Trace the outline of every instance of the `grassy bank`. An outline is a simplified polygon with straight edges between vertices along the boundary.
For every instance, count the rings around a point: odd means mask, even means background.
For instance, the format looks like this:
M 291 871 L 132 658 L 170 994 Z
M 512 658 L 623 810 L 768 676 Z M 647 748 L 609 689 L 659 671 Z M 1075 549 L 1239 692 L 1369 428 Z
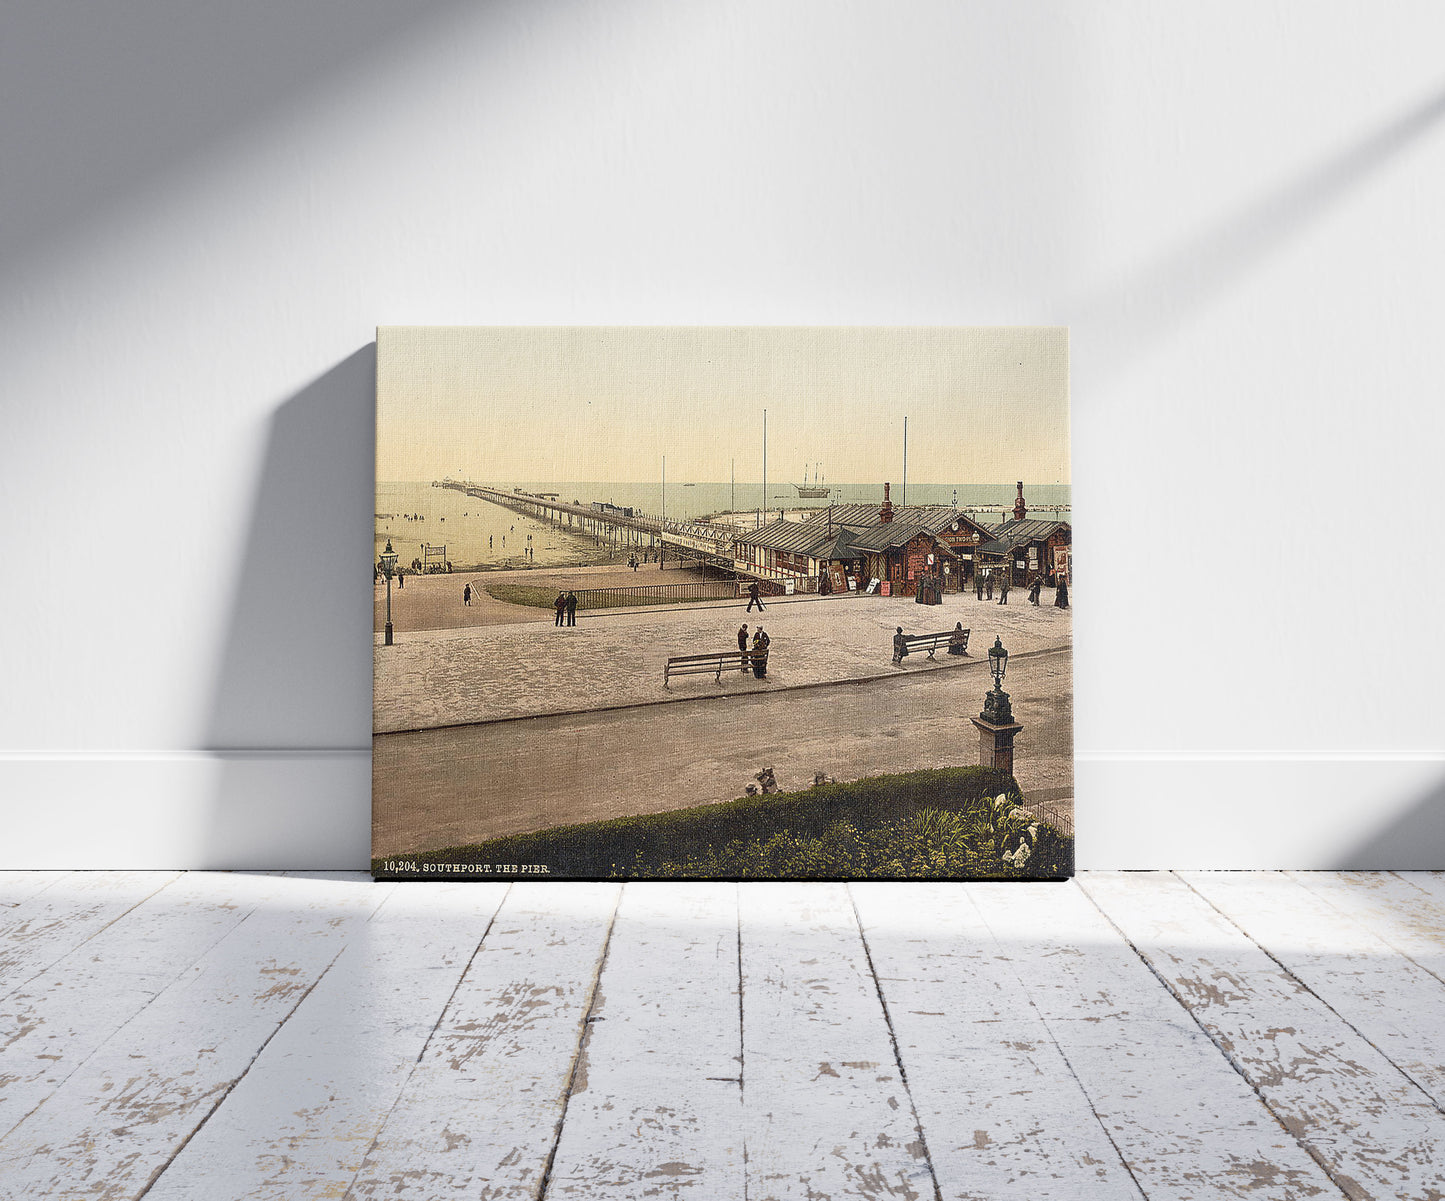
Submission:
M 510 583 L 485 585 L 486 592 L 495 599 L 512 604 L 530 606 L 552 611 L 558 591 L 557 587 L 542 587 Z M 663 605 L 672 606 L 714 602 L 727 596 L 697 598 L 687 597 L 646 596 L 635 598 L 609 599 L 579 595 L 578 610 L 602 609 L 618 607 L 640 607 L 650 605 Z
M 1050 826 L 1034 824 L 1017 810 L 1018 788 L 1011 776 L 977 766 L 916 771 L 669 812 L 559 828 L 426 853 L 373 861 L 374 871 L 392 877 L 592 878 L 859 879 L 1059 878 L 1073 872 L 1073 841 Z

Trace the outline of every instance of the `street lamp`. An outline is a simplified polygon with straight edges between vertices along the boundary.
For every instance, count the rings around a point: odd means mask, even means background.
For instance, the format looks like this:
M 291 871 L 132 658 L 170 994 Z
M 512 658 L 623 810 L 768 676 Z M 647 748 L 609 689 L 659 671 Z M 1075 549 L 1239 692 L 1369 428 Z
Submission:
M 398 556 L 393 549 L 389 538 L 385 550 L 380 556 L 380 564 L 387 581 L 387 605 L 384 644 L 388 646 L 393 645 L 393 628 L 391 610 L 391 582 Z
M 993 677 L 994 689 L 986 695 L 983 713 L 969 719 L 980 733 L 980 762 L 982 766 L 1011 774 L 1013 770 L 1013 750 L 1015 738 L 1023 726 L 1014 719 L 1008 694 L 1001 689 L 1007 670 L 1009 652 L 1003 647 L 1000 637 L 996 637 L 995 643 L 987 652 L 989 667 Z
M 986 695 L 984 711 L 980 714 L 983 720 L 995 724 L 1004 725 L 1014 722 L 1008 694 L 1002 690 L 1002 684 L 1006 674 L 1009 652 L 1002 646 L 1001 637 L 996 637 L 995 643 L 987 652 L 990 670 L 994 681 L 994 689 Z

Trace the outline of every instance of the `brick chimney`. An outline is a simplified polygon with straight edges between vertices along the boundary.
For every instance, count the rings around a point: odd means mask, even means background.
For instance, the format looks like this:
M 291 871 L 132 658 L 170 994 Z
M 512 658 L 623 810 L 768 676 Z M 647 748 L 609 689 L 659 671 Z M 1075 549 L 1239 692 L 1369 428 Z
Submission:
M 1027 511 L 1023 495 L 1023 481 L 1018 481 L 1017 486 L 1018 494 L 1013 506 L 1013 513 L 1015 521 L 1024 521 Z
M 890 484 L 885 481 L 884 490 L 884 498 L 881 506 L 879 515 L 881 523 L 885 524 L 892 522 L 894 516 L 894 512 L 890 497 Z

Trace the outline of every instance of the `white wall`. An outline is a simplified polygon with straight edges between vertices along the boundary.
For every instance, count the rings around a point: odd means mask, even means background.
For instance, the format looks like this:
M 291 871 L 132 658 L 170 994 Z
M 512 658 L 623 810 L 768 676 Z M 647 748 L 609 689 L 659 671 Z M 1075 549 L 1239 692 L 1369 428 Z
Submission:
M 1445 10 L 1427 0 L 1159 4 L 1158 0 L 572 2 L 124 0 L 110 5 L 8 5 L 0 55 L 0 534 L 9 572 L 0 592 L 0 865 L 362 866 L 368 839 L 369 592 L 347 582 L 369 562 L 372 330 L 377 323 L 1063 323 L 1073 326 L 1080 862 L 1085 866 L 1445 866 L 1445 735 L 1439 722 L 1445 558 L 1438 551 L 1445 203 Z

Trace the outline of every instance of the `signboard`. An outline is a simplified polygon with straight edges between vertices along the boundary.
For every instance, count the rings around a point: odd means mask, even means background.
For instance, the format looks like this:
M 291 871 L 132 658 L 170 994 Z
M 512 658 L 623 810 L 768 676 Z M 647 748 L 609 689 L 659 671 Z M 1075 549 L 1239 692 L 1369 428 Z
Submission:
M 784 581 L 784 595 L 790 596 L 795 594 L 795 582 L 792 580 Z
M 873 594 L 879 589 L 880 581 L 878 578 L 872 578 L 869 583 L 865 591 L 868 594 Z M 885 589 L 884 595 L 887 594 Z
M 891 595 L 891 581 L 882 581 L 880 589 L 880 594 L 886 597 Z

